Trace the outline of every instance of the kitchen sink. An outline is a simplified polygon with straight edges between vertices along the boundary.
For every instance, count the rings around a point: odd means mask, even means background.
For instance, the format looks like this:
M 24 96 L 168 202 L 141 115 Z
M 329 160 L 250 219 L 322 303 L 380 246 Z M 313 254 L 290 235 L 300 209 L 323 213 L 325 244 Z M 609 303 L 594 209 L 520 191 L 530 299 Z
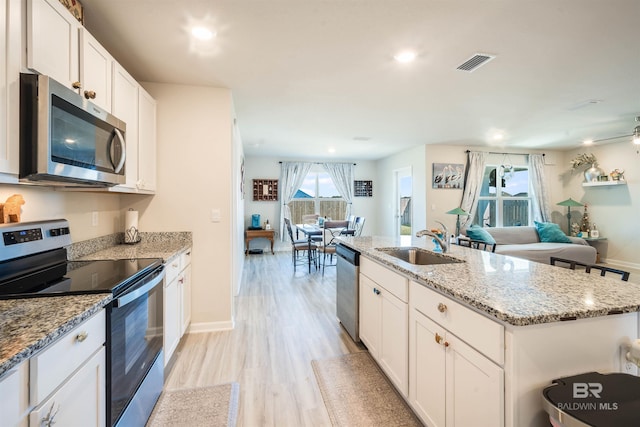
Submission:
M 376 250 L 380 251 L 390 256 L 394 257 L 411 264 L 418 265 L 426 265 L 443 264 L 460 263 L 465 261 L 419 248 L 413 247 L 391 247 L 389 248 L 376 248 Z

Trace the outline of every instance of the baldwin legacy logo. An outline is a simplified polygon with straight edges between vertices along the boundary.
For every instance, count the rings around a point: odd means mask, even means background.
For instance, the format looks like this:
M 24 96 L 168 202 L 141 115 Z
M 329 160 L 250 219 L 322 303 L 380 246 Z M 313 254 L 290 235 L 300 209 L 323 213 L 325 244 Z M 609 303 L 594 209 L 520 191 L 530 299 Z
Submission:
M 603 385 L 597 382 L 589 383 L 575 382 L 573 385 L 573 399 L 589 399 L 589 401 L 577 401 L 566 403 L 557 403 L 558 409 L 566 411 L 568 410 L 579 411 L 614 411 L 618 409 L 618 402 L 594 401 L 592 399 L 602 399 L 601 394 L 603 390 Z

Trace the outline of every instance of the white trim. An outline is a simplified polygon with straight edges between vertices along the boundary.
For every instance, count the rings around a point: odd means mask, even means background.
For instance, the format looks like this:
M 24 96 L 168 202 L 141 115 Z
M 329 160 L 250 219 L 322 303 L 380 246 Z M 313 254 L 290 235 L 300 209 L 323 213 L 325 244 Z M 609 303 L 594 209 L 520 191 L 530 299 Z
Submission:
M 204 333 L 220 331 L 233 330 L 235 327 L 235 320 L 228 320 L 230 321 L 214 322 L 191 323 L 187 329 L 186 333 Z
M 607 266 L 610 266 L 615 268 L 628 269 L 632 269 L 640 271 L 640 264 L 638 263 L 633 263 L 631 262 L 612 259 L 607 258 L 602 260 L 602 261 L 606 263 Z

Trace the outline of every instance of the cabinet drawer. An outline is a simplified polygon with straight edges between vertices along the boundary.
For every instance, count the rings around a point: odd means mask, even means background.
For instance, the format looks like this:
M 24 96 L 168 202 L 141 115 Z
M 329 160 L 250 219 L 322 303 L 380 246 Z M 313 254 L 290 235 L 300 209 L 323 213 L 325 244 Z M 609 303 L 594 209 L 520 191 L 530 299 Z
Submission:
M 381 265 L 365 257 L 361 257 L 360 272 L 364 274 L 398 298 L 402 301 L 406 303 L 408 302 L 408 279 L 392 271 L 387 267 Z
M 411 306 L 431 319 L 500 365 L 504 365 L 504 327 L 498 323 L 449 298 L 418 283 L 411 281 L 410 285 L 411 299 Z
M 37 405 L 60 385 L 100 347 L 105 343 L 106 320 L 105 311 L 101 312 L 78 326 L 41 352 L 30 360 L 30 367 L 31 385 L 30 389 L 31 403 Z
M 191 262 L 191 248 L 189 248 L 180 255 L 181 269 L 185 269 Z
M 181 261 L 181 257 L 182 256 L 178 255 L 173 258 L 165 265 L 166 272 L 165 287 L 169 284 L 177 277 L 179 273 L 182 269 Z

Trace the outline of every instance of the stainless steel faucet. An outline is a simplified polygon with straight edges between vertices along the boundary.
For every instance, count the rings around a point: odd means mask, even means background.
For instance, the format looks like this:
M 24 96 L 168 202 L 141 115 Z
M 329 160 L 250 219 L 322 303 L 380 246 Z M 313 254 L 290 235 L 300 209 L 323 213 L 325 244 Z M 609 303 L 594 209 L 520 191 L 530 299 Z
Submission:
M 434 238 L 439 243 L 442 248 L 442 252 L 444 253 L 448 252 L 448 230 L 446 226 L 442 223 L 438 221 L 434 221 L 441 225 L 443 229 L 443 234 L 444 238 L 440 238 L 437 234 L 429 230 L 421 230 L 416 233 L 416 237 L 430 236 Z

